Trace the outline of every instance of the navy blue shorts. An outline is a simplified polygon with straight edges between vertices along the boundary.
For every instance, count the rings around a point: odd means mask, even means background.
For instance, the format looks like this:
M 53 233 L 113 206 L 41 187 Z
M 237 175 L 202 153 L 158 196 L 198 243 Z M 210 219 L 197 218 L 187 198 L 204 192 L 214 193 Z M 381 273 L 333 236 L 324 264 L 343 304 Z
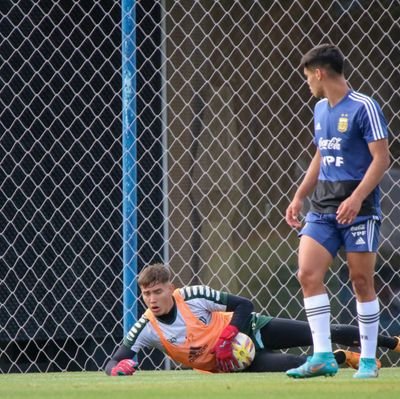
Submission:
M 325 214 L 310 212 L 306 215 L 305 224 L 298 236 L 306 235 L 314 239 L 328 250 L 335 259 L 339 248 L 343 246 L 346 252 L 377 252 L 379 241 L 380 220 L 378 216 L 374 215 L 364 216 L 359 216 L 350 224 L 339 224 L 336 219 L 336 214 Z

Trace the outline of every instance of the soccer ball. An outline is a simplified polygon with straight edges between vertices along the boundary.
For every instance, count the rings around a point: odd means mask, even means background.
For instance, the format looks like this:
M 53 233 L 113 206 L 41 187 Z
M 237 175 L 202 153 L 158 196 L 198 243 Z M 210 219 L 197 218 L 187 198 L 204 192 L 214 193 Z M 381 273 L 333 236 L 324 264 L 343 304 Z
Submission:
M 235 368 L 235 371 L 240 371 L 250 366 L 255 356 L 255 347 L 253 342 L 250 337 L 243 333 L 239 332 L 234 338 L 232 342 L 232 351 L 234 356 L 238 362 L 239 366 Z

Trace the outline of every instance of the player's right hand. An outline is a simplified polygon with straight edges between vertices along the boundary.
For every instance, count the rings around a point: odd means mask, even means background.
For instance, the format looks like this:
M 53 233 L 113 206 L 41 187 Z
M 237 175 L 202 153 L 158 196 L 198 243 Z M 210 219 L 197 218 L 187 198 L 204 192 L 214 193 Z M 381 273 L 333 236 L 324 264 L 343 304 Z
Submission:
M 111 372 L 111 376 L 122 376 L 131 375 L 136 371 L 135 368 L 137 364 L 136 362 L 131 359 L 124 359 L 119 362 L 116 366 L 112 368 Z
M 234 371 L 237 366 L 238 368 L 238 363 L 236 359 L 233 354 L 232 347 L 232 342 L 233 338 L 237 335 L 239 331 L 237 327 L 232 325 L 229 325 L 224 328 L 214 348 L 214 352 L 216 357 L 216 361 L 218 369 L 224 372 L 229 372 Z
M 303 201 L 296 199 L 294 199 L 290 204 L 286 210 L 286 212 L 285 219 L 289 226 L 296 228 L 301 228 L 302 225 L 298 218 L 303 205 Z

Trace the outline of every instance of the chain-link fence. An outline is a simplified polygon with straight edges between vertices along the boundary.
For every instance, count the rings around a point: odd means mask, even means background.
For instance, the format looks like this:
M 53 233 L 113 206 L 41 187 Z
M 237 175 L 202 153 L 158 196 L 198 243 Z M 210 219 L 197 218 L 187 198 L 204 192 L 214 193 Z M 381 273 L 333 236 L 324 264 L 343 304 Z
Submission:
M 253 299 L 257 310 L 281 317 L 305 318 L 296 272 L 298 238 L 284 222 L 284 212 L 312 155 L 312 100 L 298 66 L 302 54 L 317 44 L 331 41 L 339 46 L 348 59 L 346 74 L 352 87 L 373 97 L 381 104 L 392 134 L 390 141 L 393 164 L 383 183 L 383 238 L 377 270 L 377 286 L 382 307 L 381 332 L 399 334 L 399 219 L 400 182 L 399 119 L 400 6 L 398 1 L 295 1 L 291 2 L 238 0 L 136 1 L 137 39 L 138 269 L 153 261 L 168 260 L 174 272 L 176 286 L 202 283 Z M 5 0 L 0 3 L 1 110 L 0 161 L 0 285 L 0 371 L 99 369 L 122 338 L 122 235 L 121 60 L 121 5 L 114 1 L 55 1 Z M 327 279 L 334 322 L 355 323 L 355 307 L 343 258 L 338 258 Z M 145 356 L 142 367 L 161 367 L 162 357 L 151 354 Z M 384 365 L 398 365 L 398 359 L 380 351 Z M 168 229 L 166 231 L 163 212 L 168 209 Z

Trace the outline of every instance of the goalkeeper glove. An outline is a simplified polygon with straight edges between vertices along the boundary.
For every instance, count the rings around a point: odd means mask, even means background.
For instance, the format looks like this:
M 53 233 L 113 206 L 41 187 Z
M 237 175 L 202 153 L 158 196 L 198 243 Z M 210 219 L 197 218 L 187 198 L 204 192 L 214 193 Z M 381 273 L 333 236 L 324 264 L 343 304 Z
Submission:
M 233 371 L 239 366 L 238 362 L 234 356 L 232 350 L 232 342 L 233 338 L 237 335 L 239 331 L 237 327 L 232 325 L 229 325 L 224 328 L 214 348 L 214 353 L 215 351 L 217 365 L 219 369 L 225 372 Z
M 111 376 L 120 376 L 131 375 L 136 371 L 134 367 L 138 364 L 136 362 L 130 359 L 124 359 L 119 362 L 116 366 L 112 368 L 111 372 Z

